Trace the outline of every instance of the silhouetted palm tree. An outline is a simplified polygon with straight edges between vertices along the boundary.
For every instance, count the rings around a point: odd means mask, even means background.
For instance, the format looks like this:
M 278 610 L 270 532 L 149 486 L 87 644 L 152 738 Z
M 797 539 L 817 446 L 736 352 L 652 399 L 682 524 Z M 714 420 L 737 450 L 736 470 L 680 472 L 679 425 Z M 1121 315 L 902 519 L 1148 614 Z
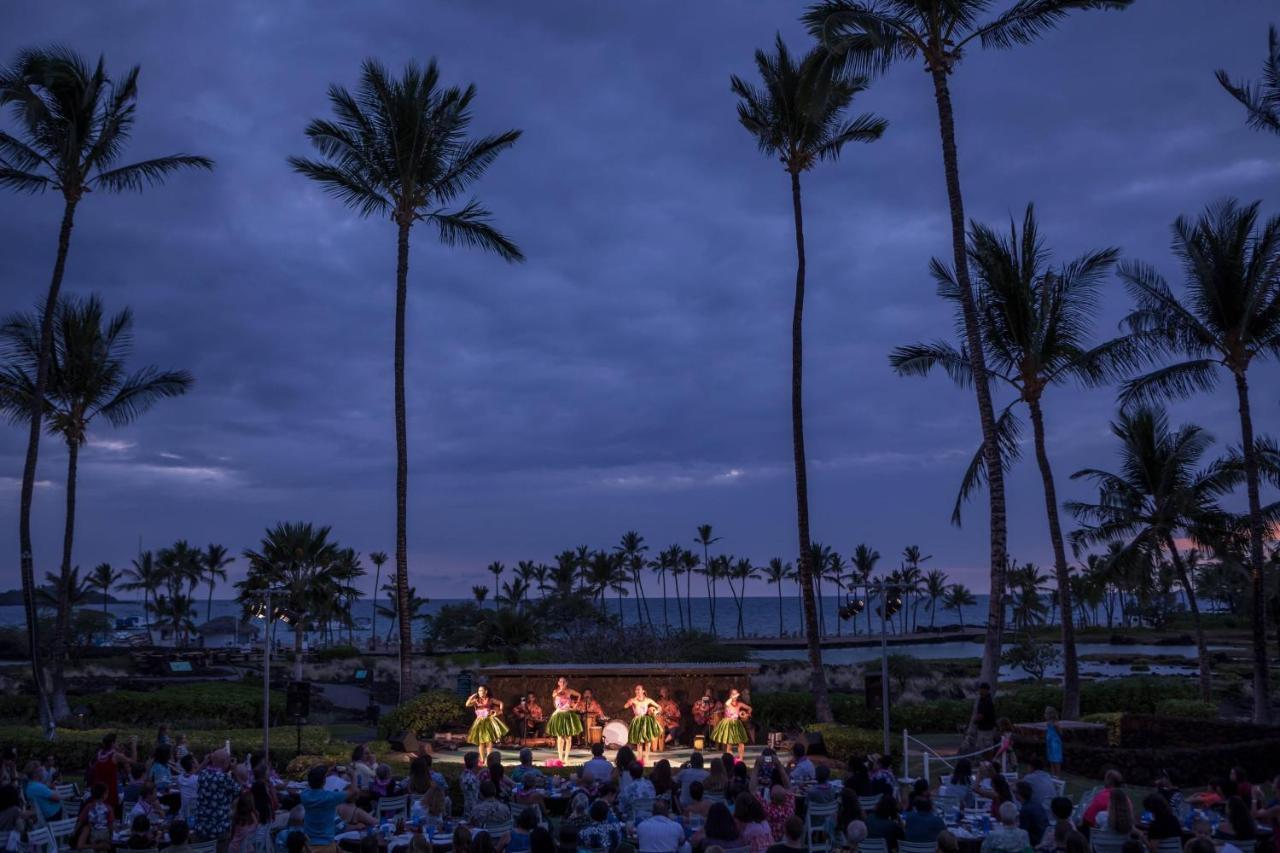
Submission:
M 113 568 L 109 563 L 104 562 L 97 565 L 86 579 L 87 585 L 101 593 L 104 631 L 104 644 L 108 640 L 110 633 L 110 628 L 108 612 L 108 600 L 111 590 L 122 578 L 122 574 Z
M 1268 54 L 1264 63 L 1261 81 L 1255 85 L 1247 81 L 1233 83 L 1225 70 L 1218 70 L 1215 75 L 1222 87 L 1246 108 L 1249 126 L 1255 129 L 1269 131 L 1280 134 L 1280 36 L 1273 25 L 1268 32 Z
M 1185 271 L 1184 298 L 1175 296 L 1162 276 L 1150 264 L 1128 263 L 1121 265 L 1121 275 L 1136 306 L 1123 322 L 1129 333 L 1121 341 L 1154 358 L 1164 354 L 1184 356 L 1187 360 L 1164 366 L 1124 384 L 1121 400 L 1127 404 L 1165 397 L 1183 398 L 1215 386 L 1219 370 L 1224 368 L 1234 380 L 1237 395 L 1249 519 L 1249 565 L 1252 581 L 1251 607 L 1255 722 L 1266 722 L 1269 717 L 1268 670 L 1265 637 L 1264 525 L 1259 490 L 1259 464 L 1249 393 L 1248 370 L 1256 362 L 1280 352 L 1280 216 L 1258 224 L 1258 203 L 1242 206 L 1232 199 L 1211 206 L 1195 221 L 1180 216 L 1173 225 L 1173 253 Z
M 397 449 L 396 517 L 396 587 L 401 611 L 408 609 L 407 504 L 408 453 L 404 381 L 405 329 L 410 230 L 420 221 L 434 224 L 444 245 L 482 248 L 512 262 L 524 259 L 518 247 L 491 224 L 489 212 L 473 198 L 454 210 L 453 206 L 501 153 L 512 146 L 521 134 L 515 130 L 477 139 L 468 138 L 475 88 L 440 88 L 438 69 L 433 59 L 425 69 L 412 62 L 397 80 L 378 62 L 369 58 L 363 63 L 360 86 L 354 95 L 341 86 L 331 85 L 328 94 L 336 119 L 313 119 L 305 132 L 322 159 L 288 158 L 294 169 L 313 180 L 362 216 L 387 216 L 397 227 L 397 250 L 394 367 L 395 426 Z M 400 701 L 406 701 L 413 695 L 412 634 L 408 620 L 400 620 Z
M 19 524 L 20 567 L 33 674 L 42 721 L 51 737 L 55 726 L 45 698 L 34 607 L 34 574 L 30 519 L 43 411 L 37 402 L 44 398 L 53 343 L 53 314 L 58 304 L 76 211 L 87 193 L 118 193 L 161 184 L 171 173 L 186 168 L 212 169 L 212 161 L 204 157 L 180 154 L 118 165 L 132 132 L 136 109 L 138 66 L 131 68 L 119 80 L 108 77 L 102 57 L 92 69 L 85 58 L 62 47 L 21 51 L 12 65 L 0 70 L 0 107 L 10 106 L 15 126 L 14 133 L 0 131 L 0 186 L 32 194 L 53 190 L 61 194 L 64 203 L 57 252 L 49 287 L 44 295 L 29 433 L 20 497 Z
M 143 602 L 144 622 L 148 637 L 148 644 L 154 644 L 150 620 L 150 601 L 162 585 L 162 573 L 155 563 L 152 551 L 139 552 L 139 556 L 131 561 L 131 568 L 125 570 L 123 576 L 127 581 L 121 585 L 121 589 L 128 591 L 142 591 L 144 595 Z
M 792 577 L 793 571 L 791 563 L 785 563 L 779 558 L 774 557 L 763 570 L 763 575 L 768 584 L 777 584 L 778 598 L 778 636 L 782 637 L 784 633 L 783 604 L 782 586 L 784 582 L 789 581 Z
M 1094 250 L 1060 267 L 1049 267 L 1049 254 L 1040 236 L 1032 205 L 1027 206 L 1020 235 L 1013 224 L 1007 239 L 986 226 L 974 224 L 970 235 L 969 261 L 978 279 L 977 308 L 988 359 L 989 376 L 1002 381 L 1018 395 L 996 418 L 1002 461 L 1006 466 L 1017 456 L 1020 427 L 1012 411 L 1019 402 L 1027 405 L 1033 427 L 1035 453 L 1041 477 L 1056 577 L 1063 652 L 1063 718 L 1076 719 L 1080 712 L 1080 688 L 1070 590 L 1070 575 L 1052 468 L 1047 451 L 1042 404 L 1045 388 L 1072 380 L 1094 385 L 1116 376 L 1119 366 L 1125 366 L 1124 346 L 1108 345 L 1090 349 L 1086 340 L 1096 316 L 1098 288 L 1119 254 L 1117 249 Z M 937 366 L 962 386 L 972 385 L 971 364 L 965 349 L 942 341 L 896 348 L 889 358 L 895 370 L 904 375 L 924 375 Z M 959 524 L 961 504 L 980 483 L 984 448 L 979 447 L 966 473 L 953 511 L 953 522 Z M 952 272 L 935 259 L 933 266 L 942 297 L 958 303 L 959 288 Z
M 1139 407 L 1131 411 L 1122 411 L 1110 428 L 1120 443 L 1117 473 L 1090 467 L 1073 473 L 1072 479 L 1085 478 L 1097 484 L 1099 491 L 1097 502 L 1070 501 L 1066 506 L 1084 525 L 1071 536 L 1079 544 L 1123 543 L 1122 549 L 1109 555 L 1102 565 L 1110 568 L 1140 559 L 1148 565 L 1167 553 L 1185 593 L 1193 621 L 1199 661 L 1199 683 L 1202 700 L 1211 700 L 1211 668 L 1193 576 L 1177 543 L 1178 537 L 1195 535 L 1230 524 L 1217 501 L 1229 491 L 1238 477 L 1217 464 L 1198 470 L 1213 439 L 1197 425 L 1185 425 L 1172 430 L 1162 409 Z
M 938 569 L 931 569 L 924 576 L 924 592 L 929 601 L 930 623 L 930 629 L 936 626 L 936 609 L 939 602 L 945 597 L 948 585 L 946 572 Z
M 848 142 L 874 142 L 884 133 L 885 121 L 868 113 L 849 120 L 844 113 L 856 95 L 866 89 L 866 80 L 836 72 L 823 51 L 816 48 L 797 60 L 793 58 L 779 34 L 772 54 L 758 49 L 755 59 L 760 81 L 758 86 L 734 76 L 730 85 L 739 99 L 738 112 L 740 122 L 755 139 L 760 152 L 781 161 L 790 181 L 797 257 L 792 325 L 792 432 L 797 506 L 798 562 L 813 691 L 818 719 L 823 723 L 833 720 L 821 658 L 820 629 L 814 596 L 814 582 L 820 583 L 819 569 L 811 565 L 807 476 L 803 421 L 803 319 L 806 276 L 801 176 L 823 160 L 835 160 Z
M 489 573 L 493 574 L 494 578 L 493 596 L 496 609 L 499 605 L 500 594 L 499 583 L 500 577 L 505 571 L 505 564 L 496 561 L 489 564 L 486 569 Z
M 234 557 L 230 555 L 224 546 L 211 542 L 205 549 L 203 556 L 203 579 L 208 587 L 208 595 L 206 611 L 206 622 L 211 619 L 211 606 L 213 594 L 218 583 L 227 581 L 227 566 L 234 562 Z
M 382 566 L 388 561 L 388 555 L 384 552 L 377 551 L 369 553 L 369 559 L 375 566 L 375 578 L 373 599 L 376 600 L 380 582 L 380 574 Z M 376 625 L 377 613 L 376 605 L 371 619 L 370 640 L 371 648 L 376 647 L 377 627 Z
M 712 536 L 712 524 L 703 524 L 697 526 L 697 536 L 694 543 L 702 545 L 703 553 L 702 567 L 698 572 L 704 575 L 706 581 L 710 618 L 710 631 L 713 636 L 718 634 L 716 620 L 714 573 L 709 554 L 709 546 L 720 541 L 721 537 Z
M 994 686 L 998 679 L 1001 658 L 1007 554 L 1007 526 L 1003 472 L 1000 466 L 1000 449 L 975 296 L 966 263 L 965 217 L 949 78 L 970 46 L 1001 49 L 1030 43 L 1053 28 L 1072 10 L 1128 7 L 1133 0 L 1014 0 L 1000 13 L 986 22 L 980 21 L 991 5 L 991 0 L 821 0 L 804 15 L 811 32 L 854 74 L 881 73 L 897 62 L 922 62 L 931 79 L 937 109 L 946 187 L 949 204 L 953 259 L 969 358 L 979 412 L 990 507 L 990 600 L 980 679 Z
M 944 604 L 947 609 L 954 610 L 957 615 L 957 624 L 962 631 L 965 625 L 963 612 L 963 608 L 977 605 L 976 598 L 963 584 L 952 584 L 948 589 Z
M 851 559 L 852 565 L 857 577 L 857 583 L 864 585 L 870 584 L 876 563 L 880 560 L 881 556 L 877 550 L 864 543 L 856 546 Z M 871 617 L 872 613 L 870 595 L 868 594 L 867 606 L 865 610 L 867 616 L 868 634 L 872 633 L 873 629 Z
M 89 427 L 99 416 L 115 427 L 130 425 L 160 399 L 184 394 L 193 381 L 187 371 L 162 371 L 150 366 L 128 374 L 125 361 L 133 346 L 132 313 L 127 309 L 107 319 L 100 299 L 94 295 L 85 299 L 63 296 L 53 315 L 53 347 L 47 368 L 43 412 L 47 432 L 62 438 L 68 449 L 63 547 L 60 575 L 70 576 L 75 526 L 79 452 L 88 440 Z M 29 420 L 39 376 L 42 312 L 13 315 L 0 324 L 0 349 L 7 360 L 0 372 L 0 409 L 16 424 Z M 53 713 L 58 720 L 71 714 L 66 695 L 65 666 L 70 630 L 71 602 L 59 603 L 50 651 Z

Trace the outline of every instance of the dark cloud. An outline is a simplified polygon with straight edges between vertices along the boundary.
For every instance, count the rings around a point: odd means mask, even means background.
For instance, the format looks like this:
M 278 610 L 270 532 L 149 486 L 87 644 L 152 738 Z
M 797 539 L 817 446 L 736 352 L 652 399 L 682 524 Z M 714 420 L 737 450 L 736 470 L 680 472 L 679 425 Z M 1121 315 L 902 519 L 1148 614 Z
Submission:
M 66 286 L 136 310 L 139 360 L 192 369 L 199 383 L 186 400 L 166 402 L 129 430 L 100 430 L 83 457 L 77 563 L 126 562 L 136 550 L 183 537 L 244 547 L 276 519 L 317 519 L 360 550 L 390 549 L 394 536 L 390 357 L 394 236 L 388 222 L 359 220 L 287 169 L 285 156 L 304 152 L 306 120 L 327 113 L 326 86 L 355 83 L 360 59 L 373 54 L 392 67 L 437 56 L 446 81 L 477 83 L 476 131 L 522 128 L 524 136 L 476 189 L 530 259 L 522 266 L 439 246 L 425 229 L 415 235 L 411 272 L 409 367 L 412 567 L 438 594 L 463 593 L 487 561 L 543 557 L 578 542 L 604 546 L 634 526 L 655 545 L 691 541 L 695 524 L 714 522 L 727 548 L 760 560 L 794 551 L 788 364 L 793 242 L 786 177 L 736 125 L 728 75 L 751 73 L 751 52 L 779 31 L 800 46 L 799 4 L 685 3 L 224 3 L 8 4 L 0 54 L 55 41 L 143 68 L 135 157 L 183 149 L 217 158 L 215 174 L 181 176 L 142 197 L 90 198 L 78 220 Z M 1217 67 L 1254 75 L 1264 54 L 1269 4 L 1150 0 L 1123 14 L 1080 14 L 1032 49 L 969 56 L 953 80 L 969 215 L 1002 222 L 1034 200 L 1059 258 L 1111 244 L 1177 275 L 1166 252 L 1171 219 L 1220 196 L 1270 197 L 1280 168 L 1278 140 L 1251 133 L 1210 74 Z M 814 535 L 844 551 L 865 540 L 891 556 L 913 541 L 978 588 L 987 546 L 980 502 L 961 531 L 946 523 L 957 479 L 979 437 L 972 398 L 937 379 L 906 381 L 890 375 L 885 354 L 894 344 L 951 333 L 951 321 L 926 272 L 929 256 L 950 252 L 932 95 L 919 68 L 903 66 L 875 84 L 858 105 L 890 120 L 887 136 L 806 177 L 810 286 L 806 376 Z M 28 307 L 46 287 L 59 208 L 56 199 L 0 195 L 4 308 Z M 1045 403 L 1059 480 L 1080 466 L 1109 462 L 1110 393 L 1062 389 Z M 1049 560 L 1038 481 L 1027 463 L 1011 479 L 1011 549 L 1020 559 Z M 37 521 L 41 568 L 57 561 L 63 453 L 46 443 Z M 1228 442 L 1235 433 L 1233 402 L 1225 389 L 1177 408 Z M 0 434 L 6 484 L 20 476 L 23 435 L 12 428 Z M 1259 372 L 1258 421 L 1273 427 L 1277 371 Z M 1125 304 L 1117 285 L 1108 292 L 1100 335 L 1111 331 Z M 16 487 L 0 500 L 0 529 L 16 526 Z

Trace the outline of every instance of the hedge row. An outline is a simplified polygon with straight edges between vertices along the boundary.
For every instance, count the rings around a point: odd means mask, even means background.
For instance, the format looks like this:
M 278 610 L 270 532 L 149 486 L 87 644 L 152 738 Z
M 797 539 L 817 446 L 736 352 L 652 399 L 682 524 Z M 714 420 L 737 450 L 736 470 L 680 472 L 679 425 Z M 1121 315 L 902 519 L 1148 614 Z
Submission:
M 118 736 L 118 745 L 127 751 L 129 736 L 137 735 L 139 743 L 139 760 L 146 760 L 148 747 L 154 743 L 155 731 L 149 728 L 85 729 L 60 728 L 56 740 L 48 741 L 39 728 L 26 726 L 0 726 L 0 745 L 14 747 L 22 764 L 27 758 L 53 756 L 68 778 L 74 780 L 82 769 L 87 769 L 106 734 L 113 732 Z M 307 726 L 302 728 L 302 751 L 297 750 L 297 731 L 293 726 L 271 728 L 271 755 L 273 763 L 281 767 L 300 754 L 323 754 L 336 746 L 324 726 Z M 186 732 L 191 751 L 199 756 L 223 746 L 229 740 L 236 756 L 260 751 L 262 744 L 262 728 L 236 728 L 203 730 Z
M 113 690 L 87 695 L 69 697 L 70 707 L 86 709 L 85 723 L 98 727 L 169 724 L 171 728 L 195 727 L 238 727 L 262 724 L 262 686 L 234 682 L 215 682 L 166 686 L 153 691 Z M 37 720 L 35 697 L 27 695 L 12 694 L 0 696 L 0 719 L 12 723 L 34 724 Z M 271 691 L 272 724 L 284 724 L 285 695 L 279 691 Z
M 1132 713 L 1154 713 L 1172 701 L 1194 701 L 1197 694 L 1195 683 L 1185 679 L 1152 676 L 1084 682 L 1081 693 L 1082 713 L 1089 714 L 1124 711 Z M 970 699 L 941 699 L 915 703 L 891 703 L 891 726 L 917 732 L 955 732 L 967 726 L 974 705 Z M 799 731 L 816 718 L 812 694 L 796 692 L 778 692 L 753 696 L 753 714 L 763 728 L 776 731 Z M 1061 688 L 1051 685 L 1027 685 L 999 691 L 996 697 L 997 713 L 1017 723 L 1043 720 L 1046 706 L 1060 706 Z M 861 694 L 833 694 L 831 698 L 833 714 L 839 724 L 879 729 L 882 717 L 877 709 L 868 709 Z
M 863 759 L 869 755 L 882 753 L 883 749 L 883 737 L 881 732 L 837 724 L 816 724 L 805 727 L 807 731 L 821 734 L 829 757 L 847 765 L 856 759 Z
M 419 736 L 445 730 L 462 724 L 466 715 L 465 701 L 451 690 L 430 690 L 422 693 L 382 717 L 379 723 L 379 732 L 382 737 L 388 737 L 398 732 L 409 731 Z

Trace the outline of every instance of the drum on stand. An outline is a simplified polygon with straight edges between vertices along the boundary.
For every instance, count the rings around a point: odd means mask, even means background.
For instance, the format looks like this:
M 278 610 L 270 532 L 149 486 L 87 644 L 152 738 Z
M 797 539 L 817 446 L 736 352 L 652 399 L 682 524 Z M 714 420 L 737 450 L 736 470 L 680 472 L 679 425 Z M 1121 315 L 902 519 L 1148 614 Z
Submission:
M 605 745 L 612 748 L 628 745 L 629 729 L 625 723 L 619 720 L 609 721 L 603 728 L 602 738 Z
M 603 730 L 596 715 L 585 715 L 584 725 L 586 736 L 585 740 L 587 745 L 591 745 L 602 742 Z

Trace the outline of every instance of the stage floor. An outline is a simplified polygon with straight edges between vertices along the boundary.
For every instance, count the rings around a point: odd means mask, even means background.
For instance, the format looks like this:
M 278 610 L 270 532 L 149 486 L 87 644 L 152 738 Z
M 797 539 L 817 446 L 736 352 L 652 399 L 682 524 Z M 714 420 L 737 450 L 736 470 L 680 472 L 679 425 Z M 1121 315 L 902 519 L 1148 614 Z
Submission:
M 694 750 L 690 748 L 680 747 L 650 754 L 650 764 L 666 758 L 675 769 L 688 762 Z M 455 750 L 436 748 L 432 751 L 433 762 L 445 764 L 461 764 L 466 752 L 475 749 L 469 745 Z M 532 747 L 534 764 L 540 766 L 556 758 L 555 747 Z M 520 748 L 513 745 L 498 748 L 504 764 L 509 767 L 518 764 Z M 590 751 L 585 749 L 573 749 L 568 764 L 571 768 L 580 766 L 592 757 Z M 746 762 L 752 766 L 764 748 L 761 744 L 746 748 Z M 412 756 L 405 753 L 397 753 L 382 759 L 399 760 L 407 764 Z M 612 762 L 616 756 L 618 750 L 607 748 L 604 757 Z M 703 750 L 704 758 L 708 760 L 723 753 Z

